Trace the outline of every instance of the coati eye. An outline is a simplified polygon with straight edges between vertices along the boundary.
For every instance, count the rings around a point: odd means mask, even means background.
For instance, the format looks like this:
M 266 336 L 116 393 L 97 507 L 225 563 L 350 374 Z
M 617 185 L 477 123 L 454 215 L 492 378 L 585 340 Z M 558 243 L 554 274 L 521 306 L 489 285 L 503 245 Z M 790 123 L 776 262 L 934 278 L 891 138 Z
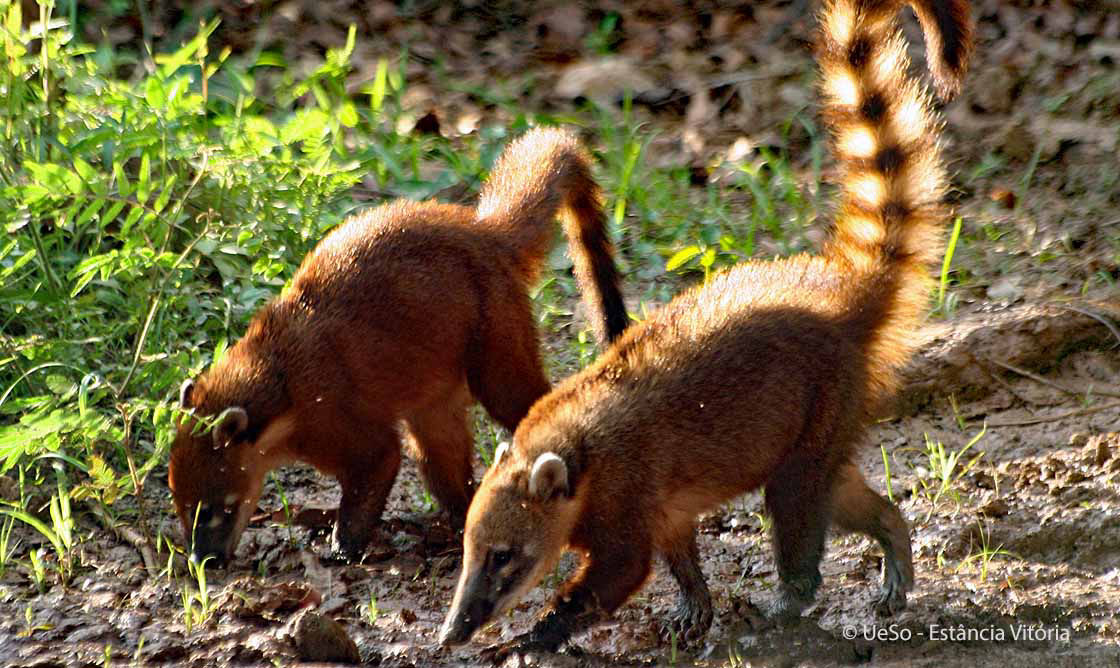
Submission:
M 512 555 L 512 550 L 507 549 L 505 550 L 494 550 L 492 553 L 492 560 L 494 567 L 498 569 L 502 568 L 510 562 Z

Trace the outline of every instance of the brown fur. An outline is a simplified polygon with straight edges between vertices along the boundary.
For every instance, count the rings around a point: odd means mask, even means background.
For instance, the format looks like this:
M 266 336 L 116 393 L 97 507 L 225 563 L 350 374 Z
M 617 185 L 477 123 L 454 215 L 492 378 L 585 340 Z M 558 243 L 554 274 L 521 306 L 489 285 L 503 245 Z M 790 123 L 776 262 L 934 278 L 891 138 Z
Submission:
M 599 197 L 587 157 L 574 136 L 559 130 L 535 130 L 508 146 L 483 189 L 478 208 L 428 202 L 399 201 L 353 216 L 322 240 L 303 262 L 287 291 L 257 313 L 244 337 L 192 385 L 184 385 L 183 404 L 195 418 L 220 418 L 213 434 L 196 419 L 183 420 L 172 449 L 169 476 L 180 518 L 189 537 L 197 507 L 203 509 L 194 538 L 199 551 L 228 556 L 255 505 L 267 470 L 301 460 L 340 480 L 342 495 L 335 545 L 352 555 L 369 541 L 399 467 L 402 430 L 414 449 L 429 489 L 456 522 L 462 522 L 473 491 L 467 408 L 476 398 L 501 425 L 513 430 L 535 400 L 550 389 L 542 368 L 528 290 L 554 238 L 553 220 L 562 212 L 577 276 L 597 332 L 605 342 L 616 338 L 628 324 Z
M 747 491 L 764 486 L 766 507 L 773 519 L 773 538 L 780 585 L 773 612 L 778 619 L 797 617 L 818 588 L 826 529 L 832 524 L 875 537 L 886 551 L 879 610 L 888 614 L 903 606 L 913 579 L 908 529 L 898 509 L 869 488 L 851 458 L 874 411 L 895 387 L 897 370 L 908 358 L 929 291 L 928 266 L 939 254 L 938 230 L 947 215 L 941 205 L 944 177 L 927 97 L 918 84 L 907 79 L 906 47 L 894 21 L 901 2 L 830 0 L 823 11 L 820 58 L 826 107 L 843 169 L 843 190 L 832 238 L 820 255 L 741 264 L 680 296 L 623 335 L 596 363 L 559 385 L 535 405 L 517 429 L 512 448 L 487 472 L 468 514 L 462 578 L 442 635 L 444 642 L 459 642 L 537 581 L 531 579 L 551 566 L 565 546 L 581 555 L 583 564 L 521 646 L 549 649 L 625 601 L 646 580 L 654 554 L 664 557 L 682 592 L 671 626 L 687 638 L 705 634 L 712 618 L 711 600 L 698 562 L 694 530 L 696 517 Z M 939 53 L 967 54 L 967 6 L 955 1 L 949 24 L 922 21 Z M 963 56 L 934 68 L 960 78 Z

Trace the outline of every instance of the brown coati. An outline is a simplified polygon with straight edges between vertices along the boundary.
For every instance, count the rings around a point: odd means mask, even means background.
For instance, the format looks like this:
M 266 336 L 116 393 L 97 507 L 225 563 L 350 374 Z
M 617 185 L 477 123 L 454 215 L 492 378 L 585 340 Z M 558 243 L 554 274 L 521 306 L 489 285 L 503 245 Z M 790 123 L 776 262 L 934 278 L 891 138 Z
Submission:
M 432 202 L 397 201 L 353 216 L 325 237 L 304 260 L 286 291 L 257 312 L 244 337 L 196 381 L 183 383 L 181 404 L 191 417 L 181 421 L 170 455 L 169 482 L 183 527 L 197 554 L 229 558 L 257 503 L 266 471 L 300 460 L 338 479 L 343 492 L 333 539 L 336 550 L 353 557 L 370 541 L 399 467 L 402 435 L 412 446 L 428 490 L 460 526 L 473 492 L 468 406 L 477 399 L 495 421 L 512 430 L 550 385 L 542 369 L 529 293 L 554 238 L 554 220 L 562 213 L 578 282 L 600 340 L 613 341 L 628 324 L 597 186 L 591 174 L 589 158 L 574 135 L 557 129 L 533 130 L 508 146 L 484 185 L 477 208 Z
M 555 649 L 570 635 L 616 609 L 645 582 L 653 555 L 663 556 L 682 593 L 668 629 L 689 640 L 705 634 L 712 620 L 711 600 L 698 560 L 695 526 L 698 515 L 752 489 L 764 487 L 780 584 L 771 613 L 779 621 L 797 617 L 814 598 L 829 524 L 875 537 L 886 553 L 878 609 L 886 614 L 903 607 L 913 580 L 908 527 L 897 508 L 868 487 L 852 458 L 870 420 L 895 387 L 899 367 L 908 359 L 929 292 L 928 265 L 939 256 L 945 179 L 936 136 L 938 128 L 922 85 L 908 78 L 905 43 L 895 21 L 902 1 L 830 0 L 823 10 L 820 52 L 826 112 L 844 175 L 833 237 L 820 254 L 742 263 L 683 294 L 627 332 L 588 368 L 564 381 L 535 404 L 484 477 L 467 516 L 462 574 L 440 640 L 446 644 L 461 642 L 516 601 L 552 569 L 565 548 L 576 552 L 583 562 L 532 631 L 497 650 Z M 912 1 L 925 29 L 933 74 L 945 94 L 958 89 L 971 47 L 969 8 L 963 0 Z

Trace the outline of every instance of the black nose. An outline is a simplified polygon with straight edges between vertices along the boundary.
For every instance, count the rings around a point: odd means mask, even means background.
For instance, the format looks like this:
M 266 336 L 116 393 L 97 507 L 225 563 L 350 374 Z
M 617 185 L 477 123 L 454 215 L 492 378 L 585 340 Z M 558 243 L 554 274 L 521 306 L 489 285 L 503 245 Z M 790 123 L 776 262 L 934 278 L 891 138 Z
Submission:
M 494 610 L 494 602 L 489 599 L 487 592 L 483 591 L 467 597 L 467 600 L 460 601 L 458 606 L 450 612 L 441 630 L 439 641 L 444 646 L 450 646 L 465 643 L 479 627 L 488 622 Z

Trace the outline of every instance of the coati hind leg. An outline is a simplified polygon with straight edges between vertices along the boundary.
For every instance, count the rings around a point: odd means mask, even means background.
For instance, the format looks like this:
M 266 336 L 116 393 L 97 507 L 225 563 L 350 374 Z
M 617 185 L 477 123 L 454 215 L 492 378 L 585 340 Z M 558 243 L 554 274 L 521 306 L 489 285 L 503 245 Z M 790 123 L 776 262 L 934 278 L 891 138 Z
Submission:
M 442 508 L 449 514 L 452 525 L 457 529 L 463 526 L 474 489 L 472 463 L 473 438 L 467 420 L 469 404 L 473 401 L 464 383 L 453 389 L 449 395 L 406 418 L 409 436 L 419 469 L 428 489 Z
M 713 615 L 711 597 L 700 566 L 694 526 L 689 526 L 660 547 L 670 569 L 671 574 L 681 588 L 676 609 L 671 613 L 669 623 L 662 627 L 662 633 L 667 637 L 672 633 L 687 641 L 697 641 L 704 637 L 711 626 Z
M 362 450 L 362 459 L 350 459 L 343 470 L 336 475 L 342 490 L 342 496 L 332 540 L 332 552 L 338 557 L 346 559 L 359 559 L 374 537 L 387 500 L 401 463 L 400 440 L 398 432 L 390 427 L 371 428 L 367 425 L 355 424 L 349 433 L 338 433 L 339 438 L 362 438 L 368 443 Z
M 780 582 L 777 599 L 769 611 L 770 617 L 779 622 L 791 621 L 799 617 L 804 608 L 811 604 L 821 581 L 819 566 L 824 550 L 826 530 L 830 523 L 831 479 L 822 449 L 803 441 L 797 444 L 771 477 L 765 488 L 765 505 L 772 518 L 772 540 Z
M 878 541 L 884 551 L 881 592 L 875 607 L 879 615 L 892 615 L 905 608 L 907 592 L 913 587 L 913 572 L 911 546 L 907 524 L 896 506 L 870 488 L 856 465 L 849 463 L 840 470 L 834 488 L 834 522 L 844 530 L 862 533 Z
M 543 371 L 537 334 L 528 297 L 522 294 L 506 296 L 489 305 L 490 315 L 485 332 L 476 343 L 468 361 L 468 383 L 471 391 L 493 419 L 512 432 L 535 401 L 552 389 Z

